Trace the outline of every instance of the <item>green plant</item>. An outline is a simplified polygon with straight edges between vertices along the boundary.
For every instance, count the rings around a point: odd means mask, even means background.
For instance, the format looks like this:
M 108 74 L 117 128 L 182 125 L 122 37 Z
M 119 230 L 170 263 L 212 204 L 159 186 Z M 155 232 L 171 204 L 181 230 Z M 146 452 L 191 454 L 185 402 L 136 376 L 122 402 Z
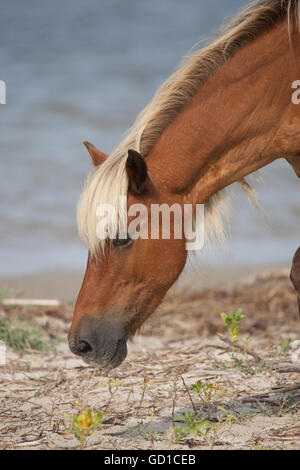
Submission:
M 255 369 L 246 361 L 237 357 L 233 352 L 231 356 L 232 358 L 232 364 L 234 368 L 239 369 L 242 374 L 247 375 L 254 375 L 255 373 Z
M 109 378 L 108 380 L 104 382 L 104 385 L 108 387 L 109 392 L 110 396 L 105 408 L 105 411 L 106 413 L 114 397 L 122 383 L 120 380 L 113 378 Z
M 175 426 L 174 430 L 177 441 L 187 437 L 187 436 L 192 435 L 196 439 L 207 435 L 211 428 L 209 421 L 203 418 L 199 418 L 195 413 L 187 412 L 182 414 L 182 416 L 176 418 L 177 421 L 181 421 L 187 425 L 185 426 Z
M 162 433 L 156 432 L 154 432 L 150 429 L 149 431 L 145 430 L 142 430 L 141 432 L 141 436 L 142 436 L 144 440 L 149 441 L 151 444 L 151 448 L 153 448 L 153 443 L 156 442 L 161 441 L 163 440 L 163 436 Z
M 215 383 L 205 383 L 199 380 L 194 384 L 192 384 L 192 388 L 194 392 L 196 392 L 201 402 L 201 407 L 199 411 L 200 413 L 206 405 L 208 409 L 208 416 L 210 420 L 211 408 L 212 400 L 226 393 L 229 393 L 229 390 L 221 387 Z
M 0 338 L 8 347 L 12 348 L 15 352 L 20 353 L 27 352 L 33 350 L 44 352 L 48 351 L 54 348 L 53 342 L 46 340 L 45 336 L 39 327 L 32 328 L 26 327 L 20 324 L 19 319 L 9 320 L 4 316 L 0 318 Z
M 104 385 L 107 386 L 111 397 L 112 396 L 117 392 L 117 391 L 121 385 L 123 383 L 119 380 L 114 378 L 109 378 L 108 380 L 104 382 Z
M 253 338 L 249 335 L 242 338 L 243 346 L 237 344 L 238 340 L 239 330 L 238 326 L 240 322 L 244 317 L 243 313 L 243 309 L 239 308 L 234 314 L 228 315 L 222 312 L 221 316 L 229 330 L 231 335 L 231 341 L 221 335 L 220 336 L 223 341 L 233 347 L 232 348 L 231 358 L 232 360 L 231 367 L 238 368 L 243 375 L 252 375 L 266 370 L 270 368 L 270 365 L 263 361 L 255 352 L 248 349 L 249 345 Z M 220 368 L 228 368 L 229 363 L 213 360 Z M 255 361 L 255 363 L 249 361 L 249 355 L 253 357 Z M 238 350 L 244 357 L 244 358 L 236 354 Z
M 148 377 L 144 377 L 143 382 L 143 387 L 140 401 L 138 406 L 137 415 L 139 416 L 143 401 L 144 401 L 146 391 L 149 383 L 149 379 Z
M 295 394 L 295 392 L 288 392 L 284 394 L 284 395 L 281 402 L 279 411 L 278 412 L 278 416 L 281 417 L 287 414 L 296 412 L 300 407 L 300 401 L 296 401 Z
M 175 443 L 179 443 L 180 441 L 184 440 L 188 437 L 190 433 L 190 429 L 188 427 L 178 426 L 174 426 L 176 427 L 172 428 L 172 431 L 174 435 L 174 441 Z
M 192 412 L 189 411 L 176 418 L 176 421 L 182 421 L 186 426 L 173 426 L 171 433 L 171 435 L 175 443 L 177 443 L 191 435 L 194 440 L 203 439 L 212 449 L 215 444 L 220 430 L 226 425 L 228 425 L 230 431 L 233 421 L 237 422 L 239 420 L 233 415 L 226 411 L 226 409 L 219 407 L 216 409 L 222 413 L 218 414 L 214 420 L 211 419 L 211 408 L 215 399 L 226 393 L 232 395 L 231 391 L 215 383 L 207 383 L 199 380 L 194 384 L 192 384 L 192 391 L 196 393 L 200 399 L 201 404 L 198 410 L 183 377 L 181 377 L 187 392 L 194 411 Z M 204 418 L 201 413 L 205 406 L 207 408 L 208 418 Z
M 72 433 L 80 443 L 80 447 L 82 450 L 85 446 L 87 438 L 91 435 L 93 430 L 97 428 L 101 427 L 102 422 L 104 414 L 102 410 L 95 413 L 88 407 L 82 410 L 77 414 L 66 414 L 62 416 L 69 421 L 71 427 L 65 431 L 68 433 Z
M 0 288 L 0 303 L 2 303 L 5 298 L 9 295 L 11 294 L 11 290 L 3 288 Z
M 141 433 L 142 437 L 146 440 L 150 442 L 151 446 L 151 449 L 154 449 L 154 442 L 163 440 L 163 433 L 161 433 L 153 431 L 153 419 L 155 415 L 155 410 L 154 408 L 150 416 L 150 421 L 147 427 L 147 429 L 142 430 Z
M 297 401 L 297 397 L 295 396 L 295 392 L 286 392 L 283 396 L 277 405 L 268 405 L 261 400 L 257 400 L 257 407 L 254 414 L 262 414 L 265 416 L 271 417 L 273 416 L 282 417 L 288 414 L 292 414 L 296 412 L 300 409 L 300 401 Z
M 278 347 L 278 355 L 281 356 L 286 356 L 290 348 L 291 340 L 292 339 L 286 338 L 282 338 L 284 337 L 280 336 L 280 344 Z
M 239 308 L 236 312 L 231 315 L 227 315 L 225 312 L 221 313 L 221 316 L 229 330 L 231 334 L 231 340 L 233 344 L 238 342 L 239 327 L 238 326 L 240 322 L 244 317 L 242 308 Z
M 211 449 L 213 448 L 217 441 L 219 432 L 226 426 L 228 426 L 229 433 L 231 430 L 233 422 L 238 422 L 238 418 L 234 415 L 230 413 L 225 409 L 221 407 L 217 407 L 219 411 L 222 411 L 223 415 L 218 415 L 217 418 L 217 422 L 215 423 L 211 423 L 211 429 L 207 436 L 207 441 Z
M 185 423 L 186 426 L 176 426 L 173 430 L 175 441 L 177 443 L 191 435 L 196 440 L 203 439 L 211 449 L 215 446 L 219 432 L 223 429 L 225 425 L 228 425 L 230 432 L 233 422 L 239 421 L 234 415 L 229 413 L 223 408 L 218 408 L 223 414 L 217 415 L 216 422 L 212 422 L 204 418 L 200 418 L 197 414 L 189 412 L 182 414 L 182 416 L 177 418 L 177 421 L 181 421 Z

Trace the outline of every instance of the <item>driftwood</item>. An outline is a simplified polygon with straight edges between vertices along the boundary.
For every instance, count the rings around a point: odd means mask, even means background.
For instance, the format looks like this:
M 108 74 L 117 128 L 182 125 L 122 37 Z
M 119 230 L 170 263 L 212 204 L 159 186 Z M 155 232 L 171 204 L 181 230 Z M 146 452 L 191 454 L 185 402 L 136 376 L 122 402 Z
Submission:
M 269 391 L 256 394 L 250 396 L 245 398 L 245 400 L 249 399 L 250 398 L 261 398 L 268 397 L 272 394 L 281 393 L 287 393 L 292 391 L 296 391 L 300 389 L 300 383 L 297 383 L 299 384 L 281 386 L 277 387 L 274 387 L 270 390 Z
M 10 298 L 8 299 L 4 299 L 1 303 L 6 306 L 42 306 L 57 307 L 61 305 L 61 303 L 59 300 L 51 299 L 30 299 L 14 298 Z

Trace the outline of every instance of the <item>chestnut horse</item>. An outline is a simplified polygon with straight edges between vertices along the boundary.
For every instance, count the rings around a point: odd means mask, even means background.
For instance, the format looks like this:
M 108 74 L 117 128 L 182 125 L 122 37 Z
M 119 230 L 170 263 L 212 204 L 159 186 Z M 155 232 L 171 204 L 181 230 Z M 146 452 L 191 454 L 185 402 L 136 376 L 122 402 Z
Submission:
M 155 309 L 184 268 L 187 256 L 185 239 L 133 239 L 116 237 L 111 241 L 97 239 L 97 208 L 101 204 L 110 204 L 119 209 L 119 196 L 126 196 L 128 208 L 137 202 L 150 209 L 152 204 L 193 204 L 205 203 L 206 209 L 206 230 L 222 237 L 223 232 L 219 216 L 227 210 L 222 190 L 235 182 L 240 182 L 250 197 L 252 189 L 244 177 L 280 158 L 285 158 L 300 176 L 300 108 L 295 81 L 300 80 L 300 0 L 255 0 L 223 29 L 214 43 L 190 56 L 177 71 L 159 89 L 150 103 L 138 117 L 127 137 L 111 155 L 107 156 L 91 144 L 85 142 L 95 166 L 88 179 L 78 206 L 78 223 L 80 235 L 90 249 L 86 272 L 76 305 L 69 336 L 70 349 L 89 363 L 107 369 L 117 367 L 127 355 L 127 342 Z M 300 295 L 300 262 L 294 264 L 295 285 Z

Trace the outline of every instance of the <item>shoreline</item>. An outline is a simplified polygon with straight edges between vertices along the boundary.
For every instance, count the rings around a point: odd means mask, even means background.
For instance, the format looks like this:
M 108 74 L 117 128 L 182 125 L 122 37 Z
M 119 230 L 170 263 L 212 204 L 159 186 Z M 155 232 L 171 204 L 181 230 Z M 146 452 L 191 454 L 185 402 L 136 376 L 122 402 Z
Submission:
M 12 296 L 17 297 L 27 297 L 38 299 L 46 298 L 49 299 L 57 299 L 63 302 L 71 303 L 75 302 L 81 286 L 84 275 L 84 271 L 66 271 L 57 270 L 38 273 L 15 276 L 0 277 L 0 288 L 9 291 L 8 297 Z M 209 267 L 204 265 L 199 268 L 186 268 L 178 280 L 170 290 L 169 292 L 175 292 L 188 291 L 193 292 L 211 288 L 228 289 L 250 281 L 259 275 L 264 275 L 271 272 L 288 274 L 290 267 L 286 265 L 264 266 L 257 266 L 219 267 Z

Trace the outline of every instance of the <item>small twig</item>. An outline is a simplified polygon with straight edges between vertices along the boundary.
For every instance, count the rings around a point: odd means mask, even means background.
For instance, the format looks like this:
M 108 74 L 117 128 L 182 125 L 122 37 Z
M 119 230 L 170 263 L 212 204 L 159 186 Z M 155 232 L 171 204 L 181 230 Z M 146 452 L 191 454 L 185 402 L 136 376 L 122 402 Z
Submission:
M 275 436 L 276 441 L 277 440 L 286 441 L 295 441 L 293 442 L 297 441 L 297 437 L 296 436 L 294 437 L 287 437 Z
M 173 429 L 175 426 L 175 409 L 177 398 L 177 386 L 176 388 L 177 383 L 177 379 L 176 377 L 173 381 L 173 385 L 174 393 L 172 405 L 172 423 Z
M 140 401 L 137 412 L 137 416 L 139 416 L 139 414 L 142 404 L 144 400 L 145 394 L 149 380 L 147 377 L 144 377 L 143 386 L 143 390 Z
M 197 410 L 193 401 L 189 390 L 187 386 L 183 377 L 182 375 L 181 377 L 182 381 L 187 392 L 193 408 L 194 412 L 197 413 Z
M 41 438 L 34 440 L 30 441 L 20 442 L 13 445 L 20 447 L 27 446 L 34 446 L 40 444 L 40 441 L 44 439 L 44 436 L 43 436 Z
M 300 389 L 300 383 L 292 385 L 278 387 L 274 387 L 271 389 L 271 393 L 276 393 L 285 392 L 294 391 Z
M 227 344 L 232 348 L 233 347 L 244 353 L 245 352 L 244 347 L 241 346 L 235 343 L 232 343 L 232 341 L 224 336 L 220 333 L 218 333 L 219 338 Z M 264 360 L 258 355 L 254 352 L 247 349 L 247 354 L 251 355 L 257 362 L 264 362 Z
M 282 373 L 292 373 L 290 372 L 296 373 L 300 373 L 300 366 L 293 365 L 287 364 L 279 364 L 277 370 L 277 372 Z
M 300 389 L 300 383 L 294 385 L 285 387 L 284 386 L 275 388 L 272 388 L 270 391 L 266 392 L 258 393 L 260 394 L 251 395 L 242 399 L 243 401 L 249 399 L 260 398 L 267 397 L 272 394 L 279 393 L 294 391 Z

